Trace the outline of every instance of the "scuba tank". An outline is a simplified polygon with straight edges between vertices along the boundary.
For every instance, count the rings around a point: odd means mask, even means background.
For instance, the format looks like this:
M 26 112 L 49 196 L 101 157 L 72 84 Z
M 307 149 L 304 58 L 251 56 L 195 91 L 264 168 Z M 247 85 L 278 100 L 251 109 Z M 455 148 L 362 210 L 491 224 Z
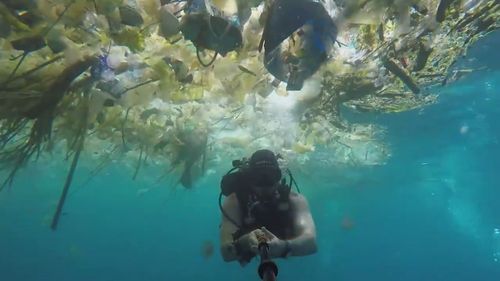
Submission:
M 286 168 L 286 171 L 289 177 L 289 183 L 287 184 L 286 178 L 281 176 L 281 170 L 280 173 L 280 178 L 277 182 L 278 186 L 273 197 L 261 198 L 257 197 L 253 197 L 253 200 L 248 200 L 248 196 L 254 196 L 251 185 L 255 181 L 249 161 L 247 158 L 237 159 L 232 161 L 232 167 L 222 178 L 220 185 L 221 191 L 219 195 L 219 206 L 222 213 L 225 217 L 235 225 L 241 228 L 241 225 L 239 224 L 224 211 L 222 204 L 222 196 L 228 196 L 235 193 L 239 201 L 244 201 L 251 204 L 246 206 L 248 210 L 252 210 L 254 208 L 261 208 L 271 204 L 278 204 L 277 208 L 281 209 L 288 204 L 288 198 L 293 184 L 295 186 L 299 194 L 300 190 L 290 170 Z M 279 154 L 277 158 L 281 158 Z

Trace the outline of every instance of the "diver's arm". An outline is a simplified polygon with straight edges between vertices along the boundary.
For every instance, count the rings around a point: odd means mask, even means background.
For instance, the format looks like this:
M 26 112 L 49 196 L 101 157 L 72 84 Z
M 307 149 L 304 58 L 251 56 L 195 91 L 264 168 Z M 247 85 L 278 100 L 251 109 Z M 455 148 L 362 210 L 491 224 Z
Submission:
M 292 210 L 295 216 L 294 221 L 294 228 L 295 238 L 284 241 L 288 244 L 288 255 L 295 256 L 301 256 L 313 254 L 317 251 L 316 236 L 316 231 L 315 224 L 309 209 L 308 203 L 306 198 L 299 194 L 292 193 L 290 196 L 290 201 Z
M 239 259 L 235 246 L 234 247 L 233 234 L 238 230 L 238 226 L 236 225 L 223 214 L 222 215 L 222 222 L 220 228 L 220 238 L 221 252 L 223 259 L 227 262 L 233 261 Z M 225 213 L 233 220 L 238 224 L 241 225 L 241 212 L 238 200 L 234 192 L 225 199 L 222 207 Z

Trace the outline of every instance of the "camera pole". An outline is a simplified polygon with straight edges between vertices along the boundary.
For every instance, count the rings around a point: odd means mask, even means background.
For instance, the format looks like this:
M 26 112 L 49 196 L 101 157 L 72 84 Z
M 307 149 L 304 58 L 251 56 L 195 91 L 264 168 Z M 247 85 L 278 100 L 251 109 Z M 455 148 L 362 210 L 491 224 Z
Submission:
M 258 273 L 262 281 L 275 281 L 277 277 L 278 273 L 278 268 L 275 262 L 272 261 L 269 256 L 269 246 L 267 242 L 266 243 L 265 238 L 261 238 L 258 240 L 261 240 L 258 247 L 260 255 L 260 264 L 258 268 Z

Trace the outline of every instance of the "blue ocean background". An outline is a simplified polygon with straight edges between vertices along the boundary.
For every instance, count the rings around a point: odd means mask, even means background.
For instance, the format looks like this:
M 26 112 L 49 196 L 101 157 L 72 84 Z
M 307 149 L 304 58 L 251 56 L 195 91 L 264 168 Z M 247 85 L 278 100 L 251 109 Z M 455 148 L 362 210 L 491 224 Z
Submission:
M 306 169 L 313 172 L 295 174 L 302 192 L 308 199 L 317 226 L 319 250 L 316 255 L 279 260 L 279 280 L 382 280 L 386 281 L 417 280 L 491 281 L 500 280 L 500 262 L 493 261 L 495 252 L 500 252 L 500 240 L 494 238 L 494 228 L 500 228 L 500 53 L 500 33 L 496 32 L 478 42 L 456 67 L 487 67 L 447 86 L 432 89 L 439 94 L 439 103 L 424 108 L 402 113 L 386 114 L 355 113 L 345 108 L 343 115 L 350 122 L 379 124 L 387 129 L 384 139 L 390 146 L 392 155 L 386 165 L 363 167 L 324 167 L 312 161 Z M 66 176 L 68 161 L 53 158 L 58 164 L 49 169 L 37 163 L 31 164 L 20 172 L 13 186 L 0 194 L 0 281 L 66 280 L 76 281 L 223 280 L 258 280 L 256 261 L 243 268 L 236 263 L 224 263 L 218 251 L 218 229 L 221 216 L 217 202 L 220 178 L 230 166 L 230 161 L 199 181 L 193 190 L 171 189 L 166 183 L 142 193 L 152 179 L 158 177 L 158 169 L 146 167 L 140 171 L 138 180 L 132 180 L 132 173 L 120 162 L 109 165 L 86 185 L 82 185 L 90 172 L 84 168 L 78 169 L 57 231 L 50 230 L 50 222 Z M 202 255 L 202 247 L 208 241 L 213 243 L 216 252 L 209 258 Z

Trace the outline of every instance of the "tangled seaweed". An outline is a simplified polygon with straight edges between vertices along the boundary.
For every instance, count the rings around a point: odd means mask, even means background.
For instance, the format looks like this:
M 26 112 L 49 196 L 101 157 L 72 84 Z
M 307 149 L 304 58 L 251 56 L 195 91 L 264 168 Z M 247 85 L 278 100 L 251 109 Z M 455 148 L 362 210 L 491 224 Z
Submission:
M 0 170 L 8 171 L 0 190 L 12 184 L 19 169 L 58 143 L 66 141 L 68 158 L 73 157 L 64 192 L 68 189 L 81 152 L 113 146 L 124 159 L 133 158 L 133 179 L 137 177 L 146 160 L 166 166 L 165 171 L 179 171 L 181 184 L 188 188 L 193 186 L 194 168 L 204 168 L 207 163 L 220 155 L 232 157 L 258 146 L 268 146 L 280 149 L 299 162 L 318 145 L 335 147 L 349 164 L 367 163 L 370 157 L 356 151 L 354 140 L 378 145 L 377 128 L 368 126 L 362 130 L 342 118 L 340 108 L 345 106 L 361 112 L 398 112 L 425 106 L 437 101 L 431 90 L 460 78 L 455 73 L 468 73 L 475 70 L 457 68 L 457 61 L 466 54 L 469 46 L 500 27 L 500 4 L 498 0 L 480 1 L 473 8 L 464 8 L 459 1 L 413 1 L 407 14 L 401 13 L 405 1 L 334 1 L 346 21 L 332 58 L 310 79 L 321 85 L 310 91 L 315 93 L 306 99 L 307 91 L 290 92 L 263 67 L 263 57 L 258 51 L 259 38 L 266 20 L 266 4 L 252 10 L 250 19 L 243 31 L 245 47 L 216 58 L 209 64 L 199 60 L 200 52 L 176 30 L 166 27 L 161 17 L 175 20 L 186 14 L 186 9 L 174 3 L 160 6 L 160 1 L 137 0 L 137 6 L 130 5 L 121 0 L 91 1 L 84 0 L 23 2 L 7 1 L 0 3 L 0 23 L 8 23 L 8 29 L 0 30 L 2 49 L 0 61 L 8 67 L 0 69 Z M 37 16 L 33 22 L 23 22 L 18 12 L 21 7 L 26 13 Z M 290 112 L 281 108 L 287 98 L 298 102 Z M 384 155 L 369 163 L 382 163 Z M 385 151 L 371 154 L 387 155 Z M 376 16 L 362 18 L 368 13 Z
M 73 64 L 64 69 L 46 90 L 37 95 L 32 95 L 36 101 L 31 104 L 28 108 L 22 107 L 15 107 L 13 114 L 4 117 L 2 129 L 0 136 L 0 142 L 3 149 L 0 153 L 0 163 L 2 163 L 2 168 L 13 167 L 10 172 L 7 178 L 0 187 L 0 191 L 7 185 L 11 185 L 18 170 L 29 161 L 33 155 L 39 155 L 43 147 L 51 137 L 53 121 L 56 108 L 74 80 L 93 65 L 96 63 L 96 57 L 88 57 L 83 60 Z M 8 95 L 4 94 L 1 98 L 7 103 L 24 103 L 24 100 L 19 100 L 19 95 Z M 23 136 L 26 131 L 28 133 Z

